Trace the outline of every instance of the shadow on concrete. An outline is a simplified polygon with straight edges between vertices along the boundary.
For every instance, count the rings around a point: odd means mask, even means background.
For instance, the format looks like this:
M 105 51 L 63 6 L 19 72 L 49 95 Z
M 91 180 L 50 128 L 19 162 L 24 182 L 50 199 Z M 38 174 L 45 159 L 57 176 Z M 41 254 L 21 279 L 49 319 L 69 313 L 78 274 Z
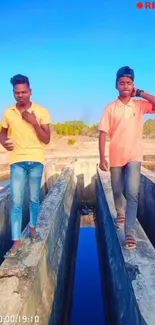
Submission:
M 71 310 L 73 295 L 74 278 L 76 258 L 78 243 L 79 234 L 80 226 L 80 219 L 79 208 L 80 208 L 86 205 L 90 207 L 94 206 L 96 201 L 95 185 L 96 181 L 96 175 L 91 177 L 91 183 L 86 186 L 85 187 L 84 174 L 78 174 L 77 177 L 77 184 L 72 206 L 66 235 L 65 243 L 63 247 L 62 257 L 60 262 L 57 279 L 57 287 L 54 299 L 49 325 L 69 325 L 70 322 Z M 66 212 L 64 211 L 64 207 L 62 207 L 62 211 L 60 213 L 65 216 Z M 64 228 L 62 224 L 62 232 Z
M 153 182 L 145 176 L 141 174 L 141 179 L 139 195 L 137 217 L 147 236 L 154 247 L 155 249 L 155 231 L 154 233 L 155 225 L 155 183 Z
M 96 202 L 96 196 L 95 187 L 97 174 L 93 175 L 90 182 L 86 187 L 85 185 L 85 181 L 84 174 L 80 174 L 76 176 L 77 178 L 77 188 L 78 200 L 78 204 L 80 208 L 86 205 L 87 207 L 87 205 L 91 207 L 95 206 Z
M 11 196 L 10 185 L 7 185 L 4 189 L 0 191 L 0 266 L 4 260 L 4 254 L 12 247 L 13 243 L 11 239 L 11 208 L 12 200 Z M 26 190 L 24 201 L 23 204 L 23 212 L 22 227 L 22 231 L 24 230 L 29 222 L 29 190 L 28 185 L 27 183 L 25 191 Z M 51 176 L 42 187 L 40 193 L 40 202 L 41 204 L 46 195 L 50 189 L 54 184 L 59 174 L 55 173 L 57 174 Z
M 96 202 L 96 196 L 95 189 L 96 179 L 97 173 L 91 177 L 91 182 L 86 187 L 85 184 L 84 174 L 80 173 L 82 174 L 77 175 L 77 184 L 72 206 L 71 211 L 66 237 L 61 260 L 58 272 L 57 283 L 57 287 L 54 299 L 49 325 L 69 325 L 70 323 L 71 309 L 73 296 L 74 278 L 76 258 L 78 243 L 79 234 L 80 226 L 80 218 L 79 209 L 86 205 L 89 207 L 94 207 Z M 66 212 L 63 210 L 62 215 Z M 62 225 L 62 232 L 64 228 Z
M 69 325 L 70 313 L 70 309 L 72 298 L 74 280 L 74 276 L 76 256 L 78 241 L 80 222 L 80 215 L 78 214 L 78 210 L 77 189 L 74 195 L 73 202 L 67 228 L 66 237 L 64 242 L 62 254 L 57 275 L 57 281 L 56 290 L 53 303 L 51 316 L 50 317 L 49 325 Z M 68 218 L 66 211 L 64 209 L 64 204 L 61 207 L 61 212 L 64 217 Z M 64 232 L 64 226 L 62 225 L 60 232 Z M 61 233 L 60 236 L 61 238 Z
M 130 324 L 139 325 L 147 325 L 141 314 L 139 308 L 128 274 L 127 269 L 125 265 L 123 256 L 118 238 L 111 214 L 109 208 L 103 187 L 102 186 L 100 178 L 98 176 L 97 181 L 96 191 L 97 195 L 96 216 L 98 238 L 99 244 L 99 249 L 101 264 L 101 270 L 104 295 L 106 298 L 106 311 L 109 325 L 132 325 Z

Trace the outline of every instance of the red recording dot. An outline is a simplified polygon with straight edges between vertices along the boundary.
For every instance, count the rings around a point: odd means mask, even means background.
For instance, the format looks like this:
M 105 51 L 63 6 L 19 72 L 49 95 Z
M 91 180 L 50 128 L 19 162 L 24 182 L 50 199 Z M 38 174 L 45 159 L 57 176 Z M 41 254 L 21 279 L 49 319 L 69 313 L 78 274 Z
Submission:
M 140 9 L 144 8 L 143 7 L 143 3 L 142 2 L 138 2 L 137 4 L 137 8 Z

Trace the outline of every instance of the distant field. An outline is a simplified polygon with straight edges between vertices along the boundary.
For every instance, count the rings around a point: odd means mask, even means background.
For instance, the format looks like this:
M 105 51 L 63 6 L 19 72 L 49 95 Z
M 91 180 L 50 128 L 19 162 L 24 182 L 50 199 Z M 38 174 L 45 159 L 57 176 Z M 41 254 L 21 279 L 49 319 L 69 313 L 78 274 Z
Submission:
M 78 156 L 76 157 L 85 156 L 97 156 L 99 155 L 98 146 L 98 140 L 99 139 L 85 136 L 69 136 L 59 137 L 55 135 L 51 138 L 51 143 L 48 145 L 47 150 L 47 156 L 48 158 L 53 157 L 57 157 Z M 155 139 L 143 139 L 143 155 L 155 155 Z M 9 154 L 1 145 L 0 148 L 0 160 L 1 168 L 0 172 L 3 172 L 6 168 L 6 164 L 10 163 L 9 162 Z M 106 146 L 106 155 L 110 154 L 109 153 L 109 141 L 107 141 Z M 76 140 L 74 144 L 69 145 L 68 143 L 68 139 L 74 139 Z

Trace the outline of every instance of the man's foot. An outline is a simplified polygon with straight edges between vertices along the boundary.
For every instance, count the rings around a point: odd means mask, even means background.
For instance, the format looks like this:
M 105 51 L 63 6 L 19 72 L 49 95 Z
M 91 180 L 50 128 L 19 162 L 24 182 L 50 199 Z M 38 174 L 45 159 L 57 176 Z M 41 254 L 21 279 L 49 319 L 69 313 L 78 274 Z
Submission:
M 125 216 L 121 215 L 123 216 L 117 216 L 116 221 L 116 226 L 119 228 L 123 228 L 125 224 Z
M 135 249 L 137 247 L 137 243 L 135 238 L 133 234 L 131 233 L 127 233 L 129 234 L 126 234 L 125 244 L 125 248 L 128 249 Z
M 18 256 L 21 250 L 22 244 L 22 242 L 20 241 L 15 241 L 13 246 L 12 247 L 4 256 L 4 258 L 14 258 Z
M 29 236 L 32 242 L 38 242 L 42 241 L 42 238 L 39 232 L 37 232 L 35 227 L 29 227 L 30 229 Z

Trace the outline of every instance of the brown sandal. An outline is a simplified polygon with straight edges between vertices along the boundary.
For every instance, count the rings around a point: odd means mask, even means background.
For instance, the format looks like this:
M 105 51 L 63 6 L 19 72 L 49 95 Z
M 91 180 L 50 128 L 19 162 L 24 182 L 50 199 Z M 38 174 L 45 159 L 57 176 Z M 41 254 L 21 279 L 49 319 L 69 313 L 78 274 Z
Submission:
M 137 247 L 137 243 L 133 235 L 134 234 L 128 234 L 126 235 L 125 244 L 125 248 L 128 249 L 135 249 Z
M 120 228 L 124 227 L 125 221 L 125 216 L 121 215 L 123 216 L 117 216 L 116 221 L 116 225 L 118 228 L 122 227 Z
M 21 246 L 20 248 L 16 248 L 14 247 L 10 249 L 4 256 L 4 258 L 14 258 L 18 256 L 21 251 Z

